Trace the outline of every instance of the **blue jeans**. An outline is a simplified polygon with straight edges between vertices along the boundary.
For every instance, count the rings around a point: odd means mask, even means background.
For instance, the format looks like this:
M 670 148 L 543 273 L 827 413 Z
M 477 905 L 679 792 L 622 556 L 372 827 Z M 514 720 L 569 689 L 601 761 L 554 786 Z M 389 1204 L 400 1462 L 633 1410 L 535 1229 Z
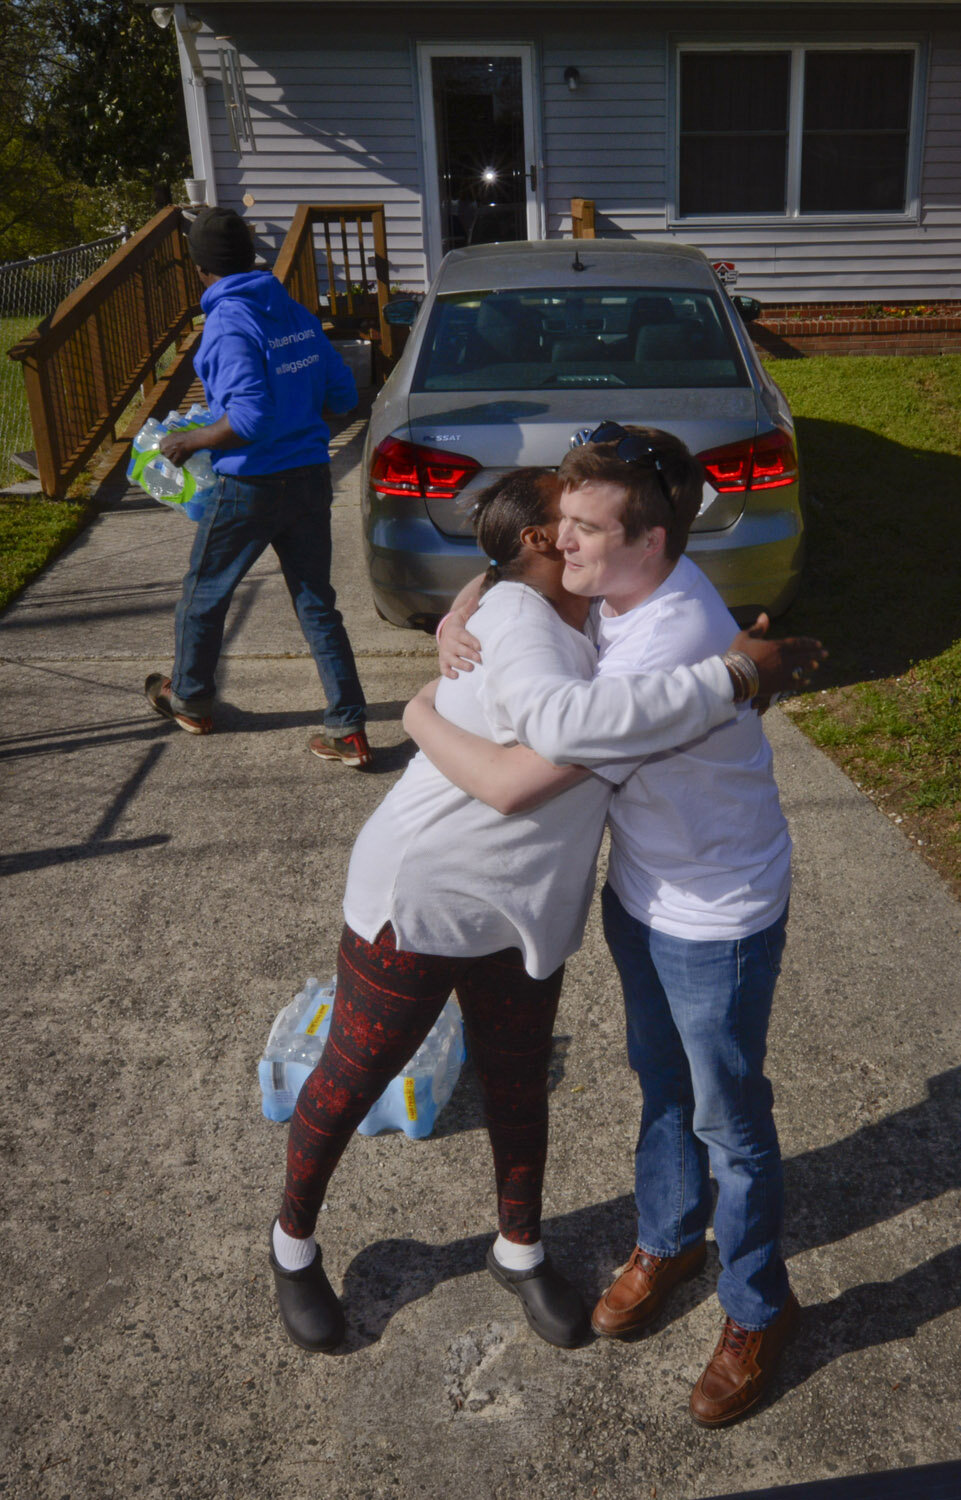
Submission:
M 601 893 L 605 935 L 621 979 L 626 1009 L 628 1057 L 644 1095 L 636 1156 L 635 1186 L 639 1246 L 653 1256 L 677 1256 L 703 1238 L 713 1206 L 708 1169 L 713 1170 L 718 1190 L 714 1226 L 721 1267 L 717 1294 L 726 1313 L 747 1329 L 759 1330 L 771 1324 L 786 1302 L 789 1281 L 779 1247 L 783 1215 L 782 1166 L 772 1111 L 773 1091 L 763 1072 L 769 1015 L 785 939 L 787 911 L 767 929 L 748 938 L 729 941 L 691 941 L 661 934 L 629 915 L 609 885 Z
M 229 604 L 237 585 L 270 544 L 277 554 L 298 618 L 316 664 L 327 703 L 324 725 L 343 734 L 364 724 L 365 702 L 351 647 L 330 583 L 331 547 L 330 514 L 332 491 L 329 465 L 317 464 L 262 476 L 220 476 L 214 493 L 200 521 L 175 618 L 175 663 L 172 674 L 171 700 L 175 708 L 204 716 L 211 712 L 215 693 L 215 676 Z

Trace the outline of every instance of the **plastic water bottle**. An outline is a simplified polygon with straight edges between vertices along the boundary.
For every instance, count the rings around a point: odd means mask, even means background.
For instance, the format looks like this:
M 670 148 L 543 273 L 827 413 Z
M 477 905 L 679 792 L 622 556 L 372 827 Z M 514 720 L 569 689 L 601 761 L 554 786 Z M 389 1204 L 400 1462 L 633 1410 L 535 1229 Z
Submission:
M 176 466 L 158 452 L 160 439 L 168 432 L 209 424 L 212 419 L 209 409 L 199 403 L 195 403 L 185 415 L 171 410 L 162 422 L 155 418 L 148 419 L 134 439 L 127 475 L 156 500 L 174 506 L 195 521 L 201 518 L 217 478 L 208 449 L 199 450 L 181 466 Z
M 392 1080 L 358 1127 L 360 1134 L 373 1135 L 386 1130 L 401 1130 L 410 1138 L 421 1139 L 431 1134 L 440 1112 L 449 1099 L 466 1055 L 461 1013 L 456 999 L 452 995 L 424 1042 L 399 1075 Z M 273 1025 L 258 1070 L 264 1116 L 275 1121 L 288 1120 L 293 1112 L 300 1089 L 320 1058 L 329 1032 L 336 982 L 323 987 L 312 977 L 291 1003 L 280 1012 Z
M 143 426 L 134 439 L 134 446 L 139 452 L 155 451 L 159 446 L 159 440 L 165 434 L 166 428 L 157 418 L 150 418 Z
M 165 500 L 181 486 L 173 487 L 172 478 L 177 472 L 159 455 L 159 441 L 166 431 L 165 426 L 154 417 L 147 421 L 134 438 L 126 476 L 137 483 L 155 498 Z M 144 475 L 147 468 L 152 470 L 149 478 L 145 480 Z
M 145 423 L 134 439 L 127 477 L 135 478 L 142 487 L 156 499 L 166 500 L 182 491 L 184 481 L 177 468 L 159 454 L 159 442 L 168 429 L 154 417 Z M 147 454 L 157 455 L 143 463 L 143 456 Z
M 440 1112 L 449 1099 L 466 1055 L 461 1012 L 456 999 L 451 995 L 438 1019 L 421 1046 L 400 1074 L 392 1080 L 358 1127 L 359 1134 L 373 1135 L 385 1130 L 402 1130 L 409 1138 L 421 1139 L 430 1135 Z
M 158 454 L 156 458 L 151 459 L 143 468 L 140 481 L 143 487 L 154 499 L 167 500 L 182 494 L 184 487 L 184 478 L 181 470 L 167 459 Z
M 185 496 L 182 507 L 184 514 L 194 521 L 201 519 L 217 477 L 214 470 L 209 449 L 200 449 L 185 462 L 183 467 L 192 477 L 193 487 L 185 481 L 184 489 L 192 491 Z M 163 421 L 167 431 L 209 425 L 213 420 L 212 412 L 202 403 L 194 403 L 185 414 L 171 410 Z
M 279 1014 L 273 1023 L 258 1070 L 264 1116 L 275 1121 L 285 1121 L 292 1115 L 300 1089 L 319 1060 L 328 1034 L 335 993 L 335 979 L 323 987 L 315 977 L 306 981 L 304 988 Z
M 210 450 L 201 449 L 185 462 L 184 468 L 192 475 L 196 487 L 193 493 L 184 503 L 183 510 L 189 518 L 196 521 L 200 519 L 218 477 L 213 468 Z

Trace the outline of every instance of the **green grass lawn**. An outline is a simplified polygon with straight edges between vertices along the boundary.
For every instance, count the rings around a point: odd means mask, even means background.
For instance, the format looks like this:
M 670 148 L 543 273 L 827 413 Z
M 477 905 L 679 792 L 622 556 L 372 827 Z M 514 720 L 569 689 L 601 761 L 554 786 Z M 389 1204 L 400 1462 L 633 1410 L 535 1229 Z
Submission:
M 21 588 L 43 568 L 81 529 L 89 513 L 88 504 L 82 501 L 49 501 L 42 498 L 28 497 L 16 500 L 0 501 L 0 609 L 6 606 Z
M 18 592 L 76 535 L 92 512 L 84 496 L 90 487 L 89 477 L 84 474 L 70 487 L 74 498 L 64 501 L 49 501 L 40 496 L 0 501 L 0 609 L 4 608 Z M 9 453 L 34 447 L 21 365 L 8 359 L 6 352 L 37 326 L 38 317 L 0 317 L 0 486 L 28 479 L 28 473 L 10 461 Z M 118 427 L 123 426 L 141 402 L 138 396 L 118 421 Z M 162 359 L 157 373 L 164 374 L 176 353 L 172 348 Z
M 815 691 L 789 702 L 793 720 L 898 821 L 957 890 L 961 891 L 961 362 L 961 357 L 915 358 L 821 358 L 767 363 L 792 405 L 810 498 L 807 565 L 799 599 L 777 623 L 777 633 L 817 633 L 832 653 Z
M 23 499 L 0 501 L 0 608 L 5 607 L 21 588 L 80 530 L 89 511 L 84 501 L 51 502 L 41 498 L 28 497 Z M 27 479 L 27 473 L 9 461 L 8 453 L 34 447 L 25 393 L 22 366 L 7 359 L 7 351 L 37 325 L 37 316 L 0 318 L 0 485 Z
M 26 472 L 10 462 L 8 455 L 12 451 L 21 451 L 34 447 L 24 384 L 23 366 L 7 358 L 7 351 L 34 329 L 39 321 L 38 317 L 0 317 L 0 485 L 28 478 Z

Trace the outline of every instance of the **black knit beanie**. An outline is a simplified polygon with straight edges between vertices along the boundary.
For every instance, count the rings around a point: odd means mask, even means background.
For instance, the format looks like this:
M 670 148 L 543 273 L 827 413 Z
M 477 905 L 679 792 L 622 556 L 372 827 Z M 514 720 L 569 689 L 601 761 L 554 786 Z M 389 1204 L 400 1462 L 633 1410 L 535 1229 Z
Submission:
M 190 255 L 200 269 L 208 273 L 224 276 L 248 271 L 254 266 L 255 252 L 249 229 L 243 219 L 233 210 L 216 207 L 202 209 L 190 227 L 187 238 Z

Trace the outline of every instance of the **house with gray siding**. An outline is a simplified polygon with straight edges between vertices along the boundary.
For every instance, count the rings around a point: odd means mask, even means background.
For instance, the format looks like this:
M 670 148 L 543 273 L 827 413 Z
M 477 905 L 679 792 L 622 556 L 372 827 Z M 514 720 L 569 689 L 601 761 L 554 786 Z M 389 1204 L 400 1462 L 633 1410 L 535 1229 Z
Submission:
M 200 0 L 154 11 L 170 14 L 180 51 L 194 168 L 207 202 L 232 206 L 247 217 L 268 254 L 280 247 L 297 203 L 384 203 L 392 281 L 403 288 L 422 288 L 449 248 L 484 241 L 570 235 L 572 197 L 595 201 L 598 235 L 670 239 L 699 246 L 731 282 L 763 302 L 930 301 L 961 298 L 961 4 L 897 0 L 736 3 L 576 3 L 350 0 Z

